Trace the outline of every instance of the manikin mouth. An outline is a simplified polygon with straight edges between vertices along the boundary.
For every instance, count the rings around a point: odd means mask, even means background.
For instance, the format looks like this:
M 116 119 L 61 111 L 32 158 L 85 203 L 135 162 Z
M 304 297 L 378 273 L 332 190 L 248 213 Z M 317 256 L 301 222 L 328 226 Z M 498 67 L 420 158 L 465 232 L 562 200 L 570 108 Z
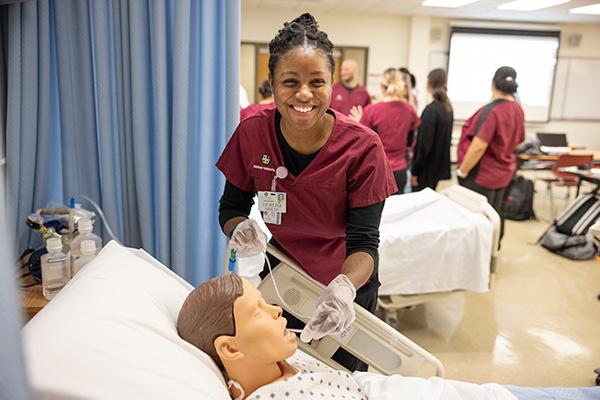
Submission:
M 314 109 L 318 107 L 314 105 L 313 105 L 293 104 L 295 105 L 290 105 L 291 108 L 296 111 L 302 113 L 308 113 L 314 110 Z

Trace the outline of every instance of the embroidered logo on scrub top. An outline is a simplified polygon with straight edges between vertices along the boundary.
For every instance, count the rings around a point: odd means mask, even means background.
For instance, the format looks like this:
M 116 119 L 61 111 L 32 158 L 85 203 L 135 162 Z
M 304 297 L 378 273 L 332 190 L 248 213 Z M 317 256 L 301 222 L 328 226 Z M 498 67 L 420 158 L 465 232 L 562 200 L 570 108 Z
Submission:
M 263 165 L 267 165 L 271 162 L 271 158 L 269 154 L 263 154 L 261 157 L 261 162 Z
M 336 99 L 336 101 L 342 101 L 342 99 L 343 99 L 341 94 L 337 94 Z

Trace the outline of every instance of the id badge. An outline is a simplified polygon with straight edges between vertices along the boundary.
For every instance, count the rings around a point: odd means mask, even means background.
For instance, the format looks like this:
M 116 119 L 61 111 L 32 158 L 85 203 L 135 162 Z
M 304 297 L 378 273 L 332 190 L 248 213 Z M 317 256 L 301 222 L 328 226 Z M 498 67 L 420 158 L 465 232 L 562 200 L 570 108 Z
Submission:
M 263 212 L 286 213 L 286 192 L 262 191 L 258 191 L 258 207 L 259 211 Z
M 265 191 L 258 191 L 258 208 L 262 213 L 263 219 L 265 223 L 279 225 L 281 224 L 282 213 L 285 213 L 287 208 L 287 200 L 285 192 Z

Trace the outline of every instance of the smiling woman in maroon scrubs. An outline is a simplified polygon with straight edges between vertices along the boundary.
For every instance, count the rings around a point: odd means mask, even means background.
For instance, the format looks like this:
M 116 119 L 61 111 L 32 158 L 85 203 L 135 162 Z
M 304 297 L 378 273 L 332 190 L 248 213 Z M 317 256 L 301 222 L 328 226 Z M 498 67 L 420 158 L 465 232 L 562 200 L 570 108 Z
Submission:
M 277 199 L 269 203 L 262 203 L 262 215 L 273 235 L 272 243 L 296 261 L 311 277 L 328 286 L 303 334 L 303 341 L 343 330 L 353 318 L 352 300 L 374 312 L 379 284 L 377 270 L 380 216 L 385 199 L 397 189 L 379 137 L 367 128 L 330 109 L 334 64 L 333 45 L 310 14 L 303 14 L 283 27 L 270 43 L 269 75 L 277 108 L 260 112 L 241 122 L 228 143 L 217 163 L 227 180 L 219 209 L 219 218 L 223 231 L 237 243 L 246 241 L 249 248 L 255 248 L 247 219 L 256 192 L 259 197 L 259 208 L 263 197 Z M 346 367 L 353 370 L 367 368 L 354 358 L 344 354 L 335 356 Z

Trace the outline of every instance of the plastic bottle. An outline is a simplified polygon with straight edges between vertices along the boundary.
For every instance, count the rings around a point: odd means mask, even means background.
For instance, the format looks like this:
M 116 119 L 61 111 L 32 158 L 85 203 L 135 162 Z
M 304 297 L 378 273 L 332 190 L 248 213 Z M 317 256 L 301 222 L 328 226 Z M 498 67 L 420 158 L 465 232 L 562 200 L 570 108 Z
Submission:
M 90 219 L 85 218 L 79 220 L 78 225 L 78 230 L 79 234 L 72 240 L 70 245 L 71 249 L 71 268 L 73 269 L 75 262 L 81 255 L 81 243 L 87 240 L 91 240 L 95 242 L 95 246 L 98 250 L 102 248 L 102 242 L 101 238 L 93 233 L 93 225 Z
M 255 287 L 257 287 L 261 281 L 259 274 L 263 269 L 265 262 L 265 257 L 264 253 L 260 253 L 256 255 L 249 257 L 237 257 L 238 269 L 238 275 L 245 278 Z
M 95 240 L 83 240 L 80 245 L 81 255 L 76 259 L 72 265 L 72 277 L 85 265 L 94 259 L 98 251 Z
M 47 239 L 46 246 L 48 253 L 43 255 L 41 258 L 42 282 L 43 296 L 50 301 L 66 284 L 70 278 L 70 268 L 69 255 L 62 252 L 62 242 L 61 238 L 54 237 Z

